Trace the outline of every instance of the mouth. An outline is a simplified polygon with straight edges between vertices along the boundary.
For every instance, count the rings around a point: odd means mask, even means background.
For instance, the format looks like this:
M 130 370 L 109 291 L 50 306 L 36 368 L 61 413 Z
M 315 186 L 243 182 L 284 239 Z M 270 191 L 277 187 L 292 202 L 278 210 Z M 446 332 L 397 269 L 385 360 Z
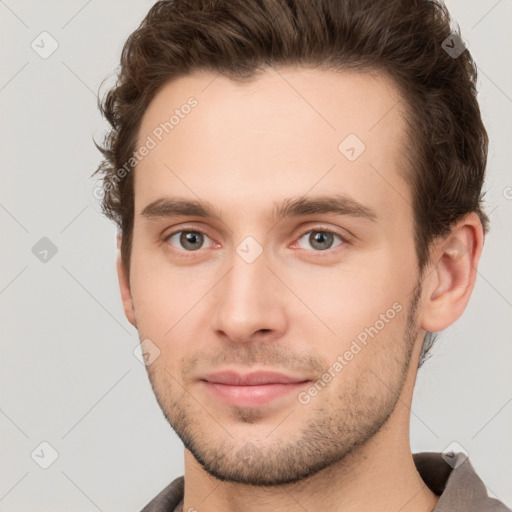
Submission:
M 301 388 L 312 381 L 301 377 L 294 377 L 275 372 L 255 372 L 247 374 L 241 374 L 231 371 L 207 375 L 200 380 L 211 396 L 229 405 L 244 407 L 259 407 L 270 403 L 275 400 Z

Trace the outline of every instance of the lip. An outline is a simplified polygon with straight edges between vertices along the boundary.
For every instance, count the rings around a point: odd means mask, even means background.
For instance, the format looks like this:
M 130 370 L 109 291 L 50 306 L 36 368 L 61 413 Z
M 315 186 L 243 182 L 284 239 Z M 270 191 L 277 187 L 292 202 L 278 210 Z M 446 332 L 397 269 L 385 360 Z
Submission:
M 209 392 L 215 397 L 230 405 L 242 407 L 256 407 L 265 405 L 307 384 L 311 380 L 300 377 L 294 377 L 276 372 L 264 371 L 254 372 L 246 374 L 242 374 L 232 371 L 225 371 L 204 376 L 201 381 Z
M 262 385 L 271 384 L 285 384 L 303 382 L 310 379 L 292 377 L 278 372 L 268 371 L 259 371 L 242 374 L 235 371 L 223 371 L 206 375 L 201 379 L 209 382 L 229 385 L 240 386 Z

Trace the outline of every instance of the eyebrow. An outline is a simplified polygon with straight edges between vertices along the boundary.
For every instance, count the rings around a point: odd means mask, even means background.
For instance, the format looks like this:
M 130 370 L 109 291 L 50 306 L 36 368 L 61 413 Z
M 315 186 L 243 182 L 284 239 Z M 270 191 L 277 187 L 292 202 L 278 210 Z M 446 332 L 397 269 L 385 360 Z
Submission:
M 286 218 L 297 217 L 318 214 L 335 214 L 363 218 L 373 222 L 377 222 L 377 213 L 369 207 L 344 194 L 310 197 L 298 197 L 286 198 L 281 203 L 273 202 L 272 219 L 279 221 Z M 222 220 L 221 212 L 210 203 L 203 200 L 192 200 L 175 197 L 163 197 L 150 203 L 141 211 L 140 216 L 149 220 L 167 218 L 177 216 L 194 216 L 204 218 Z

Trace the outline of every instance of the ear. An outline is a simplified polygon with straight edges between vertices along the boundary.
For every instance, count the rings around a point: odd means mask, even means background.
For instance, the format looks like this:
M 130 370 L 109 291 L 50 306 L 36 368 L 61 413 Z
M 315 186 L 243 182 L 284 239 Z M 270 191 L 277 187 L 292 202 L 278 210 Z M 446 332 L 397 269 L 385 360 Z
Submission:
M 439 332 L 453 324 L 462 314 L 468 303 L 473 290 L 477 274 L 477 269 L 484 242 L 484 235 L 482 225 L 477 213 L 470 213 L 458 222 L 447 236 L 435 244 L 431 259 L 432 263 L 424 282 L 423 304 L 421 318 L 421 328 L 432 333 Z
M 135 312 L 132 299 L 130 284 L 127 271 L 121 259 L 121 244 L 122 236 L 118 231 L 117 238 L 117 250 L 116 265 L 120 291 L 125 315 L 129 322 L 137 329 L 136 323 Z

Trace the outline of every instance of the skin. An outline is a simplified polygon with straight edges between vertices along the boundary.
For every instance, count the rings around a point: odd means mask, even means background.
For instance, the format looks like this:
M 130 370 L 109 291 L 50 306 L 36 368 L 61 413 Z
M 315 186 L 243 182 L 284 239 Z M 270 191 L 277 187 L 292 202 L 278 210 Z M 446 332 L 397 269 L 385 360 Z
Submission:
M 135 214 L 130 279 L 118 253 L 117 268 L 125 315 L 137 329 L 141 340 L 149 339 L 161 352 L 146 370 L 162 412 L 185 444 L 185 493 L 183 510 L 234 511 L 374 510 L 431 511 L 439 498 L 425 486 L 414 466 L 409 439 L 410 408 L 424 333 L 444 330 L 461 316 L 471 296 L 483 243 L 483 231 L 477 215 L 469 214 L 456 224 L 448 236 L 434 243 L 431 263 L 420 277 L 414 245 L 411 193 L 401 174 L 406 162 L 405 104 L 393 83 L 382 74 L 338 72 L 292 67 L 267 70 L 250 83 L 240 84 L 202 70 L 168 83 L 147 107 L 139 132 L 139 144 L 192 95 L 199 103 L 137 166 L 135 173 Z M 300 402 L 295 391 L 259 407 L 232 407 L 212 396 L 198 379 L 207 373 L 231 368 L 243 372 L 270 369 L 316 382 L 361 333 L 397 302 L 402 308 L 307 405 Z M 327 194 L 340 191 L 376 211 L 377 220 L 327 213 L 273 221 L 272 204 L 286 198 Z M 185 216 L 147 220 L 139 214 L 147 204 L 166 195 L 210 201 L 221 213 L 221 220 Z M 338 149 L 339 143 L 352 132 L 366 144 L 366 150 L 352 163 Z M 248 235 L 260 244 L 262 253 L 250 264 L 235 251 Z M 179 230 L 204 231 L 194 251 L 178 236 L 168 237 Z M 345 243 L 335 236 L 318 245 L 312 237 L 324 227 L 346 237 Z

